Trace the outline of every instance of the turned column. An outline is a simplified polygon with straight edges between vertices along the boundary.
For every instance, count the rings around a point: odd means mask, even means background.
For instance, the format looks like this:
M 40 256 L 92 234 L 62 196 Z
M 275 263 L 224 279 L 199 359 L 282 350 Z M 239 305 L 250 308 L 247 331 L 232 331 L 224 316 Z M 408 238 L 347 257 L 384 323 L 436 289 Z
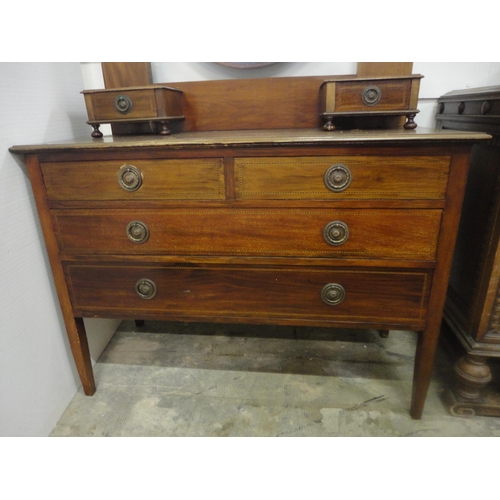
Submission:
M 491 381 L 492 377 L 490 369 L 487 363 L 487 358 L 481 357 L 476 355 L 468 354 L 458 360 L 455 365 L 455 371 L 457 378 L 456 392 L 459 397 L 468 402 L 475 402 L 481 400 L 481 390 Z

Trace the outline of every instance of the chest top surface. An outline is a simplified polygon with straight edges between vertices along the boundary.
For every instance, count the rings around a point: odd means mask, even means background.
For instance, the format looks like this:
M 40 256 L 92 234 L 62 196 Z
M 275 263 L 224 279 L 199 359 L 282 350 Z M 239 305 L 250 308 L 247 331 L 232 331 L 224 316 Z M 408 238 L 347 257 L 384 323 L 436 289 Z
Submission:
M 197 148 L 259 147 L 274 146 L 298 146 L 317 147 L 344 145 L 377 145 L 390 144 L 394 145 L 447 142 L 472 142 L 491 138 L 487 134 L 480 132 L 468 132 L 419 128 L 415 130 L 357 130 L 326 132 L 321 130 L 307 129 L 248 130 L 240 131 L 187 132 L 164 137 L 152 136 L 111 136 L 98 139 L 87 137 L 71 141 L 57 142 L 34 145 L 19 145 L 8 149 L 14 154 L 31 154 L 47 152 L 86 150 L 99 151 L 103 150 L 114 151 L 131 148 L 140 149 L 170 149 L 177 150 Z

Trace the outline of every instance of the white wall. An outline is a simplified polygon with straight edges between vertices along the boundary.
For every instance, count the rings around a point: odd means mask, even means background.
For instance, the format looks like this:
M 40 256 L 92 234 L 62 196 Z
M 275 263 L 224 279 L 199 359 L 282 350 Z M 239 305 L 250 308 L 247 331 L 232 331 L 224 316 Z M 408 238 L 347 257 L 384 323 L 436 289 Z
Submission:
M 169 63 L 165 62 L 152 62 L 153 81 L 157 83 L 190 81 L 209 80 L 216 80 L 236 78 L 257 78 L 326 75 L 337 75 L 356 74 L 357 68 L 357 62 L 281 62 L 270 66 L 254 69 L 236 69 L 209 62 L 192 62 L 188 63 L 180 62 Z
M 89 133 L 91 129 L 86 123 L 86 112 L 82 95 L 83 81 L 80 63 L 0 63 L 0 119 L 2 126 L 0 168 L 0 218 L 2 225 L 0 244 L 0 400 L 0 436 L 47 436 L 71 400 L 80 384 L 67 338 L 52 277 L 41 230 L 26 169 L 21 159 L 8 152 L 8 148 L 14 145 L 31 144 L 69 139 Z M 116 329 L 118 322 L 105 320 L 87 321 L 90 348 L 94 359 L 98 357 Z
M 284 62 L 258 69 L 234 69 L 208 62 L 152 62 L 153 82 L 158 83 L 242 78 L 326 75 L 337 75 L 356 74 L 358 64 L 354 62 Z M 425 75 L 421 82 L 418 107 L 420 111 L 415 121 L 419 127 L 434 127 L 438 98 L 449 91 L 461 89 L 496 85 L 500 85 L 500 62 L 413 62 L 413 73 Z M 82 63 L 82 70 L 86 78 L 89 88 L 104 88 L 100 63 Z

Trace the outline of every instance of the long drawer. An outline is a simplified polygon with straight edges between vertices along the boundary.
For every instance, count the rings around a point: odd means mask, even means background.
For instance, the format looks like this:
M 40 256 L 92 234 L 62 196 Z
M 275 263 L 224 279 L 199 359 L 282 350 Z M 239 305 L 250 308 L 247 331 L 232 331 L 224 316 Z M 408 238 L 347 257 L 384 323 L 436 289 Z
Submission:
M 218 200 L 225 198 L 225 186 L 223 160 L 216 158 L 202 158 L 198 159 L 154 160 L 115 161 L 55 162 L 41 164 L 48 200 L 145 200 L 150 199 L 175 200 L 179 199 Z
M 385 271 L 313 268 L 193 266 L 127 265 L 66 263 L 65 268 L 75 313 L 79 315 L 106 315 L 126 317 L 157 314 L 162 317 L 197 316 L 251 318 L 267 317 L 286 320 L 302 319 L 307 320 L 370 323 L 424 324 L 431 278 L 429 271 Z
M 403 210 L 395 209 L 373 210 L 293 209 L 197 209 L 134 210 L 113 210 L 109 209 L 79 210 L 53 210 L 52 214 L 61 252 L 73 254 L 191 254 L 297 256 L 317 256 L 355 258 L 405 259 L 434 260 L 441 218 L 441 210 Z
M 310 157 L 297 157 L 235 158 L 236 199 L 242 199 L 444 199 L 450 163 L 450 156 L 312 156 Z

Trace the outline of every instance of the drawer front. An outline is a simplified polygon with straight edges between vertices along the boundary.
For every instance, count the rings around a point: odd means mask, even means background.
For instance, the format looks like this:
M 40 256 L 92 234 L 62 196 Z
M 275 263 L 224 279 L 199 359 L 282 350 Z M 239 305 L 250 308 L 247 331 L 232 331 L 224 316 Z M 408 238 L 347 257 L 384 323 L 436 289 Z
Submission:
M 356 112 L 379 111 L 405 110 L 409 108 L 411 93 L 411 79 L 399 80 L 382 81 L 378 80 L 357 82 L 336 82 L 335 87 L 335 112 Z
M 221 159 L 205 159 L 158 160 L 111 161 L 65 162 L 42 163 L 41 167 L 47 194 L 49 200 L 97 200 L 196 199 L 225 199 L 225 187 L 223 163 Z
M 128 120 L 136 118 L 153 118 L 158 115 L 154 89 L 147 89 L 149 90 L 106 91 L 91 94 L 93 112 L 96 120 L 114 120 L 119 119 Z
M 333 269 L 217 267 L 123 266 L 65 264 L 75 312 L 81 316 L 108 314 L 141 317 L 141 313 L 160 314 L 164 317 L 193 316 L 267 318 L 290 320 L 299 319 L 326 321 L 378 322 L 407 324 L 424 323 L 431 277 L 424 271 L 355 271 L 344 269 Z
M 434 260 L 441 218 L 441 210 L 388 210 L 248 209 L 168 209 L 164 210 L 53 210 L 52 214 L 61 251 L 76 254 L 218 254 L 331 257 Z
M 450 157 L 420 156 L 394 157 L 380 156 L 325 156 L 321 157 L 299 157 L 235 158 L 236 195 L 237 199 L 434 199 L 444 199 L 447 184 L 450 162 Z

